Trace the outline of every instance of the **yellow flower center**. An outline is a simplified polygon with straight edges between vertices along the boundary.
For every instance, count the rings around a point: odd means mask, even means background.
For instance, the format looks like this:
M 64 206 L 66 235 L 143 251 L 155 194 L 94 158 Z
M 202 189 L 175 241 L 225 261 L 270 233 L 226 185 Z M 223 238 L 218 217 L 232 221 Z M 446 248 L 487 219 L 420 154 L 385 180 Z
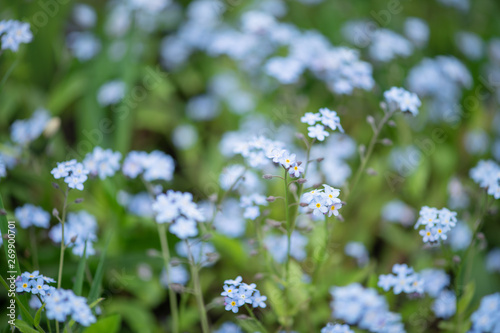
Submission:
M 441 234 L 442 232 L 442 230 L 440 229 L 438 229 L 438 233 Z
M 27 286 L 27 284 L 25 282 L 23 285 L 23 288 L 26 288 Z
M 234 302 L 233 300 L 231 303 L 232 306 L 235 306 L 236 304 L 235 300 Z
M 43 286 L 39 285 L 38 284 L 37 289 L 42 289 L 42 287 Z
M 317 208 L 320 208 L 321 206 L 320 202 L 319 204 L 318 202 L 316 205 Z
M 432 234 L 429 232 L 427 232 L 426 235 L 429 236 Z

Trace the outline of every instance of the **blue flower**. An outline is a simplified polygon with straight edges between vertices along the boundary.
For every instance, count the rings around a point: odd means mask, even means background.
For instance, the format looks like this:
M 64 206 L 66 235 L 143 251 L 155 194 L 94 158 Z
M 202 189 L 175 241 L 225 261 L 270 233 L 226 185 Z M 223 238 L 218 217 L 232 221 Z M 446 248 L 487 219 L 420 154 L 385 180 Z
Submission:
M 180 217 L 176 219 L 175 223 L 171 224 L 169 228 L 169 231 L 181 239 L 185 239 L 190 237 L 194 237 L 198 235 L 197 225 L 195 221 L 190 219 L 187 219 L 183 217 Z
M 96 321 L 95 317 L 92 313 L 84 297 L 76 296 L 71 290 L 55 289 L 45 298 L 46 308 L 46 314 L 48 319 L 54 319 L 59 322 L 65 322 L 67 316 L 71 316 L 71 318 L 83 326 L 88 326 Z
M 232 313 L 236 313 L 239 311 L 239 307 L 235 299 L 226 297 L 225 300 L 225 310 L 230 311 L 234 312 Z
M 319 141 L 324 141 L 324 140 L 328 135 L 329 137 L 329 132 L 325 131 L 325 127 L 323 125 L 317 124 L 314 126 L 312 126 L 308 127 L 308 135 L 310 138 L 314 138 L 318 140 Z
M 29 280 L 29 278 L 25 276 L 21 276 L 21 279 L 17 281 L 16 282 L 16 292 L 20 293 L 23 292 L 31 292 L 30 278 Z
M 99 176 L 100 179 L 104 179 L 113 176 L 120 168 L 120 160 L 122 156 L 120 152 L 114 152 L 110 149 L 105 150 L 100 147 L 95 147 L 94 150 L 86 155 L 83 161 L 83 164 L 86 170 L 88 170 L 91 175 L 95 176 Z
M 1 21 L 0 24 L 1 29 L 0 31 L 0 35 L 3 34 L 1 41 L 1 49 L 4 50 L 9 49 L 17 53 L 20 43 L 31 43 L 33 36 L 30 30 L 30 24 L 14 20 L 10 20 L 8 21 Z
M 267 296 L 261 296 L 260 291 L 256 290 L 252 298 L 252 305 L 254 308 L 259 307 L 264 308 L 267 306 L 265 302 L 267 300 Z
M 352 331 L 348 325 L 344 325 L 338 324 L 328 323 L 325 327 L 321 329 L 320 333 L 354 333 L 354 331 Z
M 31 293 L 34 294 L 39 294 L 43 296 L 45 296 L 47 290 L 49 290 L 50 286 L 44 283 L 45 282 L 43 278 L 39 277 L 41 278 L 31 280 Z
M 437 317 L 447 319 L 454 315 L 456 311 L 456 297 L 454 292 L 449 290 L 443 290 L 439 295 L 432 305 L 432 309 Z
M 417 95 L 414 93 L 409 92 L 402 88 L 393 87 L 389 90 L 383 93 L 388 106 L 389 110 L 394 111 L 398 110 L 410 113 L 414 116 L 418 115 L 418 109 L 421 105 L 421 102 Z
M 35 226 L 43 228 L 48 228 L 50 224 L 50 214 L 39 207 L 30 204 L 26 204 L 23 206 L 15 209 L 15 216 L 19 221 L 21 228 L 27 228 L 31 226 Z
M 160 151 L 155 150 L 148 154 L 148 153 L 141 151 L 131 151 L 126 157 L 123 163 L 122 170 L 124 175 L 131 178 L 135 178 L 141 174 L 143 174 L 144 179 L 150 182 L 156 180 L 163 180 L 168 181 L 172 180 L 175 167 L 174 161 L 172 157 Z

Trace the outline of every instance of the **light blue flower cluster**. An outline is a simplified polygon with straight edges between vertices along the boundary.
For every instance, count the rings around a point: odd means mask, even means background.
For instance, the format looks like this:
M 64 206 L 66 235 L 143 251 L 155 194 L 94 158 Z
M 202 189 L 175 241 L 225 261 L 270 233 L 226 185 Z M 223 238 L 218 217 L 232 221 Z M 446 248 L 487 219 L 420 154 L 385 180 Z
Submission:
M 286 235 L 267 235 L 264 239 L 264 244 L 268 251 L 272 256 L 276 262 L 283 263 L 287 257 L 288 239 Z M 308 238 L 304 236 L 296 230 L 292 232 L 290 242 L 290 255 L 297 260 L 301 261 L 305 259 L 307 255 L 305 248 L 308 242 Z
M 457 220 L 456 215 L 458 214 L 445 208 L 440 209 L 423 206 L 420 211 L 420 216 L 415 225 L 415 229 L 422 225 L 426 227 L 418 232 L 423 236 L 423 242 L 429 242 L 433 243 L 448 239 L 448 233 L 452 228 L 456 226 Z
M 201 222 L 205 221 L 205 218 L 199 209 L 197 204 L 193 202 L 193 197 L 191 193 L 184 193 L 171 190 L 168 190 L 166 194 L 159 194 L 156 198 L 152 206 L 153 210 L 156 215 L 156 223 L 170 223 L 169 231 L 177 236 L 181 239 L 184 239 L 198 235 L 197 222 Z
M 472 168 L 469 173 L 471 178 L 482 188 L 487 189 L 488 194 L 493 196 L 496 199 L 500 199 L 500 166 L 492 160 L 480 160 L 476 167 Z
M 363 243 L 359 242 L 348 242 L 346 245 L 344 250 L 345 254 L 356 259 L 358 264 L 358 266 L 363 266 L 367 264 L 369 260 L 369 254 L 367 249 L 366 248 Z
M 199 239 L 189 238 L 187 242 L 178 242 L 175 247 L 176 251 L 181 257 L 188 258 L 189 256 L 190 251 L 194 261 L 194 262 L 202 267 L 209 267 L 215 264 L 219 257 L 213 244 L 208 242 L 203 241 Z M 189 247 L 189 253 L 188 250 L 188 245 Z
M 224 322 L 218 329 L 213 331 L 213 333 L 242 333 L 244 332 L 241 327 L 240 328 L 237 324 L 230 322 Z
M 16 20 L 4 20 L 0 22 L 1 49 L 5 50 L 9 49 L 17 53 L 20 43 L 31 43 L 33 36 L 30 30 L 30 24 L 21 22 Z
M 243 215 L 245 219 L 255 220 L 256 218 L 260 216 L 260 211 L 259 206 L 267 206 L 268 204 L 265 196 L 258 194 L 254 193 L 254 194 L 243 196 L 241 196 L 240 201 L 240 207 L 245 208 Z
M 16 284 L 16 292 L 19 293 L 25 292 L 40 296 L 43 299 L 54 291 L 56 289 L 48 284 L 57 282 L 51 278 L 41 275 L 38 270 L 31 272 L 25 272 L 21 274 L 21 276 L 17 277 L 15 284 Z
M 171 283 L 175 284 L 186 285 L 190 277 L 189 273 L 185 267 L 181 265 L 169 265 L 167 270 L 163 267 L 160 277 L 160 282 L 164 287 L 168 288 Z
M 45 298 L 45 305 L 46 314 L 48 319 L 54 319 L 59 322 L 65 322 L 68 315 L 73 320 L 83 326 L 88 326 L 96 322 L 96 319 L 87 303 L 86 297 L 76 296 L 72 290 L 56 289 Z
M 146 192 L 141 192 L 137 194 L 133 195 L 128 193 L 124 191 L 119 191 L 118 196 L 118 202 L 130 212 L 131 214 L 142 217 L 154 217 L 154 212 L 152 208 L 153 200 L 150 195 Z
M 482 297 L 479 308 L 472 314 L 471 319 L 472 323 L 472 327 L 469 333 L 500 332 L 500 294 L 499 292 Z
M 245 166 L 238 164 L 234 164 L 228 166 L 223 169 L 219 177 L 220 186 L 223 190 L 227 191 L 230 189 L 239 191 L 242 194 L 260 192 L 262 191 L 261 186 L 260 180 L 254 172 L 250 170 L 246 170 Z
M 425 58 L 418 64 L 411 69 L 407 78 L 407 82 L 409 90 L 416 93 L 420 98 L 428 98 L 429 100 L 425 107 L 430 111 L 429 115 L 431 120 L 438 121 L 452 122 L 457 120 L 460 115 L 460 100 L 464 88 L 470 88 L 473 82 L 472 77 L 466 66 L 457 59 L 451 56 L 439 56 L 433 59 Z
M 101 106 L 105 107 L 109 105 L 116 104 L 124 98 L 126 86 L 124 82 L 119 80 L 113 80 L 115 81 L 110 81 L 106 83 L 100 87 L 98 92 L 97 99 Z
M 259 307 L 264 308 L 267 306 L 265 302 L 267 299 L 267 297 L 260 294 L 260 291 L 256 289 L 256 284 L 253 283 L 249 285 L 241 281 L 243 277 L 239 276 L 233 280 L 228 280 L 224 281 L 223 292 L 220 294 L 225 297 L 225 309 L 234 313 L 238 312 L 240 307 L 244 306 L 246 304 L 252 305 L 253 309 Z
M 93 176 L 99 176 L 100 179 L 104 179 L 113 176 L 120 168 L 120 160 L 122 156 L 120 152 L 114 152 L 110 149 L 104 149 L 100 147 L 95 147 L 94 150 L 86 155 L 83 161 L 83 164 L 86 170 Z
M 46 127 L 50 119 L 50 116 L 47 110 L 43 109 L 37 109 L 29 119 L 20 120 L 16 120 L 11 126 L 10 130 L 11 134 L 11 140 L 15 143 L 24 146 L 35 140 L 42 134 Z
M 389 62 L 398 57 L 409 57 L 413 52 L 414 48 L 411 42 L 399 34 L 389 29 L 378 29 L 371 35 L 371 43 L 369 47 L 369 54 L 372 59 L 382 62 Z
M 241 205 L 236 198 L 228 198 L 221 203 L 220 208 L 216 213 L 213 221 L 213 225 L 219 233 L 232 238 L 240 237 L 244 235 L 246 230 L 246 220 L 243 216 L 242 208 Z M 216 209 L 215 205 L 212 203 L 210 203 L 210 215 L 206 216 L 213 216 Z
M 130 151 L 123 162 L 122 171 L 124 175 L 131 178 L 135 178 L 142 174 L 143 178 L 147 181 L 162 180 L 169 181 L 172 179 L 175 166 L 174 161 L 172 157 L 160 151 L 155 150 L 150 153 L 149 154 L 143 151 Z
M 275 150 L 283 149 L 284 143 L 278 141 L 274 141 L 267 138 L 263 136 L 254 136 L 249 140 L 245 139 L 240 142 L 232 140 L 233 147 L 232 148 L 232 153 L 242 155 L 245 159 L 246 163 L 253 168 L 260 168 L 265 167 L 271 165 L 268 158 L 272 158 L 268 156 L 272 150 L 277 149 Z
M 31 226 L 34 226 L 47 229 L 50 225 L 50 214 L 42 209 L 43 208 L 29 204 L 25 204 L 24 206 L 16 208 L 14 213 L 19 222 L 20 226 L 25 229 Z
M 86 245 L 86 255 L 87 257 L 95 254 L 94 243 L 97 239 L 96 232 L 97 234 L 97 222 L 95 217 L 86 211 L 82 210 L 74 213 L 72 212 L 67 215 L 67 220 L 64 226 L 64 241 L 66 245 L 72 249 L 73 254 L 82 257 Z M 52 228 L 49 232 L 49 237 L 56 243 L 61 243 L 62 239 L 62 225 L 59 223 Z
M 69 33 L 66 39 L 66 43 L 69 50 L 70 50 L 74 57 L 81 61 L 87 61 L 93 58 L 101 49 L 101 42 L 95 35 L 90 32 L 81 32 L 76 31 Z
M 404 113 L 405 112 L 411 113 L 414 116 L 418 115 L 418 109 L 421 105 L 421 102 L 417 95 L 406 90 L 402 88 L 394 87 L 384 93 L 384 97 L 388 107 L 389 111 L 396 111 L 398 110 Z
M 266 153 L 266 157 L 272 159 L 273 162 L 278 164 L 282 166 L 286 170 L 287 170 L 290 176 L 296 178 L 300 177 L 305 171 L 301 161 L 297 161 L 296 154 L 291 154 L 288 150 L 277 147 L 271 147 Z
M 64 178 L 64 182 L 67 183 L 69 188 L 76 189 L 82 191 L 84 188 L 83 184 L 88 178 L 89 170 L 86 169 L 82 163 L 78 163 L 75 159 L 69 161 L 57 163 L 57 168 L 52 169 L 51 173 L 54 177 L 56 179 Z
M 494 272 L 499 273 L 500 273 L 500 248 L 494 248 L 487 254 L 486 261 L 486 268 L 489 272 L 494 273 Z
M 407 227 L 413 224 L 415 219 L 415 212 L 411 207 L 400 200 L 393 200 L 384 205 L 382 212 L 382 217 L 385 221 L 399 223 L 402 225 Z
M 326 326 L 321 329 L 320 333 L 354 333 L 354 331 L 350 329 L 350 327 L 349 326 L 344 324 L 345 325 L 329 323 Z
M 325 184 L 323 184 L 324 189 L 318 189 L 307 192 L 303 195 L 303 200 L 305 204 L 307 204 L 310 209 L 312 209 L 313 215 L 318 216 L 328 215 L 329 216 L 339 216 L 339 210 L 342 206 L 342 202 L 338 197 L 340 194 L 340 190 Z
M 325 130 L 325 127 L 335 131 L 337 129 L 343 133 L 344 131 L 340 123 L 340 118 L 335 111 L 330 110 L 327 108 L 321 108 L 318 113 L 307 112 L 304 116 L 301 117 L 301 122 L 310 125 L 308 128 L 308 137 L 316 139 L 319 141 L 323 141 L 330 133 Z
M 393 274 L 381 275 L 379 277 L 378 286 L 382 288 L 384 291 L 388 291 L 389 289 L 393 288 L 394 294 L 400 294 L 401 292 L 408 293 L 415 293 L 422 294 L 424 291 L 424 280 L 420 274 L 414 272 L 413 268 L 409 267 L 405 264 L 395 264 L 392 269 Z
M 440 318 L 447 319 L 454 315 L 456 311 L 456 296 L 454 292 L 449 290 L 443 290 L 438 296 L 432 305 L 432 309 L 436 316 L 436 317 Z
M 420 276 L 423 278 L 424 284 L 423 288 L 424 288 L 425 293 L 434 298 L 438 297 L 443 290 L 450 284 L 450 278 L 448 274 L 446 274 L 444 270 L 439 269 L 429 268 L 430 269 L 425 269 L 419 272 Z
M 350 325 L 356 325 L 360 328 L 373 332 L 386 332 L 405 333 L 400 314 L 393 313 L 388 310 L 388 305 L 385 298 L 377 294 L 376 290 L 372 289 L 365 289 L 359 283 L 354 283 L 343 287 L 332 287 L 330 291 L 333 297 L 331 304 L 333 312 L 333 317 L 339 319 L 343 320 Z

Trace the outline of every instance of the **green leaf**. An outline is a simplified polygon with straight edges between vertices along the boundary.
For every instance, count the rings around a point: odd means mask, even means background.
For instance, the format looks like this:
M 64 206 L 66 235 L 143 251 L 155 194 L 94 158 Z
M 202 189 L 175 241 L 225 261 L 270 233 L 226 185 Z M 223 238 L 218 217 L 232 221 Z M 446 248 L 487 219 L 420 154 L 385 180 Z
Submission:
M 15 326 L 20 332 L 25 333 L 37 333 L 40 331 L 35 330 L 32 326 L 22 320 L 16 319 L 15 324 Z
M 265 281 L 264 286 L 265 294 L 268 298 L 270 304 L 276 314 L 281 325 L 286 325 L 286 316 L 287 312 L 286 307 L 284 295 L 284 291 L 279 288 L 278 287 L 275 282 L 271 281 Z
M 471 302 L 473 298 L 475 290 L 475 285 L 473 281 L 470 281 L 465 287 L 464 291 L 461 296 L 458 302 L 457 313 L 459 315 L 463 314 L 467 309 Z
M 106 256 L 107 249 L 109 245 L 111 239 L 111 235 L 109 235 L 104 248 L 101 254 L 97 269 L 94 278 L 89 294 L 88 299 L 89 303 L 95 301 L 98 297 L 100 292 L 100 288 L 101 286 L 104 273 L 104 264 Z
M 121 326 L 121 317 L 118 313 L 110 316 L 101 318 L 95 323 L 90 326 L 83 331 L 83 333 L 115 333 L 119 331 Z
M 246 331 L 246 332 L 251 333 L 258 332 L 262 332 L 262 325 L 254 319 L 250 317 L 249 318 L 243 319 L 238 319 L 238 325 Z
M 133 332 L 152 333 L 156 331 L 153 323 L 156 321 L 154 317 L 148 308 L 146 308 L 139 302 L 128 299 L 113 298 L 108 302 L 106 303 L 106 307 L 107 311 L 121 314 L 124 319 Z
M 38 327 L 40 323 L 41 317 L 42 312 L 45 306 L 45 303 L 43 303 L 41 307 L 38 310 L 35 315 L 34 322 L 34 326 Z
M 79 264 L 77 269 L 76 278 L 74 283 L 73 290 L 76 295 L 81 296 L 84 278 L 85 268 L 87 258 L 86 255 L 86 248 L 87 243 L 85 243 L 83 254 L 79 262 Z

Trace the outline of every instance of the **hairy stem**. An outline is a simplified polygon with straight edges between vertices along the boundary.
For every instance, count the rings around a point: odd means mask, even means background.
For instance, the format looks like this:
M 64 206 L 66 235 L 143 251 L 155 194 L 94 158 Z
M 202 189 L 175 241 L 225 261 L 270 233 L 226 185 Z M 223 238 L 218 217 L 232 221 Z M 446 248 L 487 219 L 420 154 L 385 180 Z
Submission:
M 189 242 L 186 239 L 186 244 L 188 251 L 189 260 L 194 287 L 195 295 L 198 307 L 200 314 L 200 319 L 203 333 L 211 333 L 209 328 L 207 315 L 202 293 L 199 275 L 199 270 L 197 266 L 194 261 L 193 255 L 192 255 Z
M 170 285 L 171 284 L 169 274 L 169 270 L 170 256 L 166 234 L 166 225 L 163 223 L 157 223 L 161 246 L 162 255 L 164 262 L 165 269 L 167 278 L 167 283 L 169 287 L 168 293 L 169 295 L 169 301 L 171 310 L 172 324 L 172 333 L 179 333 L 179 324 L 177 304 L 177 299 L 175 293 L 172 289 Z

